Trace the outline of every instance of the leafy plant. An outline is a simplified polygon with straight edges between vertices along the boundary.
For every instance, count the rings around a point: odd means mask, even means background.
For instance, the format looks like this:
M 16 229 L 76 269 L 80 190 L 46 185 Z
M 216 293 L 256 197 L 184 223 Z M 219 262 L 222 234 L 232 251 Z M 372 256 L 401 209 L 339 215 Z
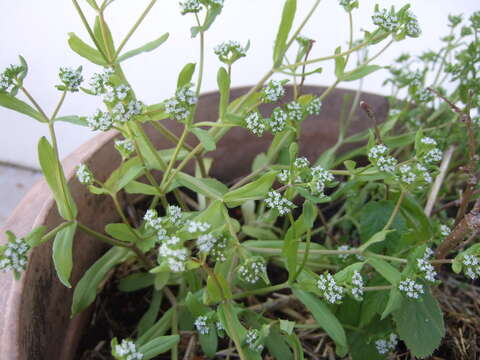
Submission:
M 428 357 L 438 347 L 445 333 L 443 316 L 433 288 L 441 282 L 438 271 L 441 264 L 451 264 L 454 271 L 476 280 L 480 275 L 480 249 L 478 245 L 469 246 L 480 226 L 476 121 L 472 109 L 479 106 L 478 90 L 480 13 L 473 14 L 465 24 L 461 16 L 449 16 L 451 33 L 443 39 L 445 46 L 438 51 L 428 51 L 417 58 L 405 53 L 389 68 L 390 76 L 384 83 L 392 87 L 390 116 L 382 123 L 358 90 L 354 99 L 345 99 L 337 143 L 315 160 L 299 156 L 299 135 L 303 120 L 320 113 L 323 100 L 342 82 L 360 80 L 382 67 L 372 64 L 387 48 L 405 38 L 421 36 L 418 22 L 408 7 L 384 9 L 376 5 L 372 16 L 373 26 L 354 42 L 353 15 L 358 1 L 340 0 L 351 25 L 348 48 L 320 58 L 310 58 L 315 41 L 299 34 L 321 3 L 316 0 L 297 29 L 293 27 L 298 5 L 296 0 L 285 1 L 273 49 L 271 69 L 244 95 L 231 101 L 232 68 L 247 55 L 250 45 L 228 40 L 214 48 L 220 62 L 217 77 L 220 96 L 217 121 L 195 122 L 195 116 L 202 87 L 205 48 L 204 39 L 223 10 L 223 0 L 180 0 L 181 13 L 192 18 L 191 36 L 200 40 L 201 50 L 198 63 L 185 64 L 170 98 L 149 106 L 138 100 L 121 67 L 123 61 L 156 49 L 169 39 L 168 33 L 130 51 L 123 50 L 157 1 L 152 0 L 122 42 L 115 42 L 105 19 L 113 0 L 87 0 L 85 5 L 72 0 L 90 36 L 90 44 L 71 32 L 68 43 L 73 52 L 102 68 L 84 88 L 82 69 L 60 68 L 60 101 L 50 117 L 26 90 L 27 62 L 20 56 L 20 65 L 9 66 L 0 76 L 0 104 L 48 125 L 51 139 L 41 138 L 38 145 L 39 163 L 64 221 L 52 230 L 40 226 L 20 239 L 8 231 L 8 243 L 0 248 L 0 270 L 12 270 L 17 278 L 26 268 L 28 251 L 53 239 L 53 262 L 60 281 L 70 288 L 75 235 L 78 230 L 111 246 L 74 285 L 72 316 L 90 307 L 114 268 L 122 264 L 130 273 L 119 281 L 119 291 L 130 292 L 150 288 L 151 305 L 140 319 L 134 339 L 111 339 L 111 355 L 119 360 L 149 359 L 168 351 L 177 360 L 182 330 L 193 330 L 206 357 L 218 355 L 230 341 L 240 359 L 260 359 L 266 352 L 278 359 L 304 359 L 309 353 L 299 336 L 303 328 L 322 328 L 334 344 L 338 357 L 385 359 L 401 340 L 415 357 Z M 114 200 L 119 223 L 106 224 L 101 234 L 78 220 L 78 209 L 59 160 L 55 126 L 61 120 L 100 131 L 116 130 L 123 137 L 114 141 L 122 162 L 103 182 L 84 164 L 78 164 L 77 179 L 94 194 Z M 268 150 L 256 156 L 251 173 L 229 186 L 209 176 L 211 161 L 207 155 L 224 135 L 238 126 L 250 130 L 253 136 L 274 135 Z M 105 108 L 87 116 L 58 116 L 66 96 L 80 91 L 102 98 Z M 321 72 L 318 62 L 334 61 L 336 81 L 320 95 L 303 93 L 305 79 Z M 119 198 L 122 192 L 143 195 L 150 200 L 141 225 L 135 227 L 126 215 Z M 287 298 L 302 304 L 306 322 L 293 317 L 281 318 L 273 310 Z M 369 131 L 346 135 L 353 115 L 359 105 L 373 122 Z M 158 150 L 142 127 L 148 123 L 173 144 L 172 149 Z M 163 123 L 172 118 L 184 126 L 179 138 Z M 81 7 L 88 5 L 96 12 L 92 28 Z M 277 105 L 267 118 L 258 108 L 269 102 Z M 361 144 L 346 153 L 339 152 L 342 144 Z M 292 82 L 293 98 L 286 100 L 285 85 Z M 172 306 L 160 316 L 163 295 Z M 257 295 L 258 306 L 248 307 L 245 299 Z M 192 147 L 186 139 L 191 133 L 200 141 Z M 197 167 L 194 175 L 185 168 L 192 160 Z M 273 292 L 282 292 L 283 297 L 265 300 Z M 384 44 L 376 54 L 369 55 L 375 44 Z M 16 96 L 22 92 L 32 104 L 27 104 Z M 441 86 L 448 81 L 456 85 L 447 89 Z M 241 216 L 233 216 L 231 209 L 238 209 Z M 281 281 L 272 269 L 285 275 Z M 457 201 L 458 188 L 465 189 Z M 353 54 L 359 57 L 352 65 Z

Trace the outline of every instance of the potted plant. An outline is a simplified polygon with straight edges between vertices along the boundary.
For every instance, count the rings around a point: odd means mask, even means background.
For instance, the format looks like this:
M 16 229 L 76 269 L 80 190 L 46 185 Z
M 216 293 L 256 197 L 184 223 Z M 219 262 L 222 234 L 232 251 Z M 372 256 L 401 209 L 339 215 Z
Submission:
M 106 20 L 112 0 L 87 0 L 88 5 L 72 0 L 94 46 L 70 33 L 69 46 L 79 55 L 103 67 L 84 87 L 82 69 L 60 68 L 60 103 L 49 117 L 26 89 L 27 61 L 7 68 L 0 78 L 0 104 L 47 124 L 51 139 L 41 138 L 38 145 L 39 161 L 54 199 L 40 210 L 33 229 L 25 231 L 34 215 L 18 220 L 23 233 L 7 232 L 7 241 L 1 249 L 0 268 L 11 271 L 20 282 L 5 280 L 0 285 L 9 291 L 3 302 L 11 307 L 2 326 L 0 342 L 12 358 L 95 358 L 96 354 L 122 359 L 217 357 L 297 359 L 330 356 L 382 359 L 404 346 L 416 357 L 428 357 L 439 347 L 446 332 L 437 287 L 451 289 L 455 274 L 439 275 L 441 264 L 451 264 L 453 271 L 475 280 L 480 274 L 479 247 L 471 244 L 478 228 L 480 203 L 476 199 L 477 147 L 471 108 L 478 105 L 476 74 L 480 15 L 476 13 L 461 27 L 462 17 L 450 16 L 451 32 L 442 51 L 422 53 L 420 66 L 406 54 L 391 68 L 392 110 L 385 123 L 370 98 L 358 91 L 342 100 L 337 140 L 320 154 L 318 140 L 302 143 L 302 131 L 322 110 L 322 103 L 341 82 L 360 79 L 381 68 L 373 63 L 392 43 L 421 35 L 416 18 L 406 6 L 398 10 L 374 7 L 373 27 L 354 42 L 352 29 L 348 48 L 317 59 L 310 55 L 315 42 L 300 33 L 321 2 L 316 0 L 298 28 L 292 28 L 298 2 L 285 0 L 274 46 L 272 68 L 250 89 L 231 89 L 232 67 L 247 54 L 249 45 L 227 40 L 214 49 L 221 63 L 217 76 L 219 92 L 201 97 L 205 107 L 199 102 L 204 68 L 204 37 L 224 8 L 221 0 L 180 0 L 181 13 L 195 21 L 190 33 L 200 41 L 200 61 L 183 66 L 173 97 L 149 106 L 138 100 L 121 67 L 122 61 L 160 46 L 169 34 L 126 53 L 123 48 L 156 2 L 152 0 L 125 38 L 116 46 Z M 67 121 L 105 132 L 61 164 L 56 143 L 55 123 Z M 102 97 L 105 107 L 89 116 L 58 116 L 66 96 L 79 91 Z M 324 90 L 303 86 L 307 77 L 321 71 L 316 63 L 334 60 L 336 82 Z M 351 24 L 357 1 L 340 0 Z M 48 196 L 43 192 L 40 198 L 27 197 L 23 203 L 37 209 Z M 92 28 L 80 5 L 90 6 L 97 14 Z M 353 135 L 355 115 L 360 107 L 366 119 Z M 449 92 L 440 86 L 451 78 L 458 85 Z M 360 51 L 385 42 L 374 55 Z M 58 305 L 67 299 L 73 321 L 68 321 L 66 309 Z M 33 330 L 17 336 L 34 317 Z M 20 91 L 31 101 L 30 105 L 15 97 Z M 232 147 L 235 142 L 247 145 L 249 152 Z M 64 336 L 57 344 L 44 335 Z M 20 305 L 11 300 L 21 291 Z M 455 188 L 465 189 L 458 201 Z M 74 355 L 79 341 L 84 349 Z M 352 66 L 353 53 L 360 54 Z M 21 311 L 31 309 L 31 318 Z

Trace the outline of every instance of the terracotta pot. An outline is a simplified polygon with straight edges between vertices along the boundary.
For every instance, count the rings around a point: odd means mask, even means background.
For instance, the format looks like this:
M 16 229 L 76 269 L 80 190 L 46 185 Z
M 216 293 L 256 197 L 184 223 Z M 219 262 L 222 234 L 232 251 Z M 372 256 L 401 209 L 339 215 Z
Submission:
M 73 290 L 65 287 L 58 281 L 51 258 L 51 242 L 33 250 L 26 272 L 19 281 L 14 281 L 12 274 L 0 274 L 0 358 L 9 360 L 62 359 L 72 359 L 91 312 L 86 311 L 70 320 L 70 307 Z M 110 199 L 105 196 L 96 196 L 89 193 L 86 187 L 78 183 L 74 175 L 75 166 L 81 163 L 87 163 L 98 179 L 103 180 L 120 164 L 120 158 L 113 146 L 114 139 L 118 134 L 112 131 L 96 136 L 80 147 L 63 161 L 67 178 L 79 210 L 79 220 L 97 231 L 103 231 L 105 224 L 115 221 L 117 217 Z M 271 136 L 258 138 L 244 129 L 233 129 L 218 143 L 216 151 L 207 155 L 215 160 L 210 175 L 222 181 L 227 182 L 249 173 L 251 162 L 256 154 L 267 149 Z M 307 118 L 302 128 L 300 153 L 313 161 L 326 149 L 334 144 L 337 138 L 341 105 L 346 94 L 353 96 L 353 92 L 339 89 L 333 92 L 324 102 L 320 116 Z M 15 209 L 0 233 L 0 242 L 5 242 L 4 231 L 9 230 L 22 237 L 37 225 L 45 225 L 50 229 L 61 222 L 52 196 L 44 180 L 35 185 Z M 74 246 L 74 268 L 71 283 L 76 283 L 85 271 L 105 250 L 104 245 L 78 231 Z M 198 121 L 215 121 L 217 117 L 218 92 L 202 95 L 199 102 Z M 363 93 L 361 98 L 371 104 L 380 119 L 385 118 L 388 108 L 386 98 L 376 95 Z M 370 120 L 360 111 L 356 112 L 348 133 L 354 133 L 371 126 Z M 159 149 L 173 146 L 147 126 L 147 130 Z M 325 88 L 306 86 L 305 93 L 321 94 Z M 178 134 L 182 127 L 175 122 L 165 121 L 169 128 Z M 232 93 L 232 98 L 244 94 L 248 88 L 237 88 Z M 268 114 L 274 106 L 268 105 L 261 109 Z M 196 139 L 189 139 L 192 144 Z

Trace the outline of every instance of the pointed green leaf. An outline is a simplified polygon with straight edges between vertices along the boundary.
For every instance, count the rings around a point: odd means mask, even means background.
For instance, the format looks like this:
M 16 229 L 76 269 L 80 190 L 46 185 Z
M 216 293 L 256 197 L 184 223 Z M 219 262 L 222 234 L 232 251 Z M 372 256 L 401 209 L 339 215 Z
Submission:
M 225 68 L 221 67 L 218 71 L 217 76 L 217 82 L 220 94 L 219 109 L 219 117 L 222 118 L 227 109 L 230 95 L 230 84 L 231 86 L 230 78 Z
M 161 36 L 161 37 L 133 50 L 127 52 L 119 57 L 117 61 L 120 63 L 127 59 L 137 55 L 144 52 L 149 52 L 154 50 L 164 43 L 168 38 L 170 33 L 166 33 Z
M 216 145 L 214 137 L 207 131 L 200 128 L 195 128 L 195 127 L 190 130 L 199 140 L 203 146 L 207 151 L 212 151 L 216 149 Z
M 211 178 L 196 178 L 185 173 L 179 172 L 177 175 L 177 179 L 180 184 L 211 199 L 221 200 L 228 189 L 224 184 L 215 179 Z
M 71 32 L 69 34 L 68 43 L 71 49 L 79 55 L 95 64 L 103 66 L 108 66 L 105 60 L 101 54 L 98 50 L 88 45 L 75 34 Z
M 196 64 L 194 63 L 187 63 L 183 68 L 180 73 L 178 77 L 177 85 L 177 89 L 178 89 L 190 83 L 191 83 L 192 78 L 195 70 Z
M 284 4 L 280 25 L 277 34 L 274 46 L 273 61 L 275 67 L 281 64 L 283 57 L 285 53 L 289 34 L 292 27 L 295 16 L 297 4 L 297 0 L 286 0 Z
M 162 302 L 163 295 L 161 291 L 154 291 L 152 297 L 149 308 L 144 314 L 140 320 L 137 327 L 138 331 L 138 337 L 142 336 L 148 329 L 152 327 L 156 320 L 158 316 Z
M 382 69 L 382 67 L 377 65 L 364 65 L 355 69 L 350 72 L 345 73 L 341 79 L 343 81 L 352 81 L 360 79 L 380 69 Z
M 383 277 L 394 286 L 398 285 L 401 279 L 401 273 L 394 267 L 384 260 L 372 257 L 368 257 L 368 253 L 364 255 L 366 255 L 368 259 L 368 263 Z
M 76 230 L 77 225 L 76 223 L 72 223 L 59 231 L 56 235 L 53 243 L 52 254 L 54 265 L 58 276 L 60 281 L 67 287 L 71 287 L 70 281 L 70 277 L 73 266 L 73 253 L 72 255 L 73 242 Z
M 160 354 L 164 353 L 168 351 L 178 344 L 180 340 L 180 335 L 170 335 L 168 336 L 164 336 L 158 337 L 138 347 L 138 351 L 143 355 L 142 359 L 147 360 L 151 359 L 155 357 Z
M 236 207 L 249 200 L 256 200 L 264 198 L 271 189 L 277 173 L 276 171 L 272 171 L 265 174 L 258 179 L 241 187 L 234 190 L 230 191 L 224 196 L 224 200 L 228 207 Z
M 358 250 L 362 252 L 366 250 L 367 248 L 376 243 L 378 243 L 384 241 L 386 237 L 390 232 L 394 231 L 396 230 L 383 230 L 375 234 L 366 242 L 359 247 Z
M 48 122 L 48 119 L 44 118 L 41 114 L 26 103 L 16 98 L 8 93 L 0 93 L 0 106 L 10 109 L 28 116 L 41 122 Z

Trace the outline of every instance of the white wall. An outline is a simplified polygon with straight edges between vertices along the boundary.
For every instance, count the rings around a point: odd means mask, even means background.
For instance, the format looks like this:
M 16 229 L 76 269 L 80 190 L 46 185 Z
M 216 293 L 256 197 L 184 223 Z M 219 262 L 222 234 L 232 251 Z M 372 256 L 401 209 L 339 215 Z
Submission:
M 66 41 L 68 32 L 74 32 L 88 42 L 88 36 L 70 1 L 62 0 L 37 1 L 33 0 L 2 1 L 0 3 L 0 31 L 2 35 L 1 46 L 0 69 L 17 61 L 16 54 L 22 54 L 27 60 L 31 69 L 25 85 L 47 112 L 52 113 L 60 94 L 54 87 L 58 82 L 57 72 L 60 66 L 84 66 L 84 75 L 87 80 L 99 67 L 89 64 L 70 50 Z M 185 63 L 197 61 L 198 43 L 189 37 L 189 29 L 193 21 L 192 16 L 181 16 L 178 12 L 178 0 L 160 0 L 127 46 L 127 50 L 139 46 L 158 37 L 167 31 L 171 33 L 168 42 L 154 52 L 135 57 L 123 63 L 125 72 L 141 100 L 147 103 L 156 103 L 171 95 L 174 89 L 178 72 Z M 259 79 L 271 65 L 271 53 L 283 2 L 279 0 L 225 0 L 227 6 L 206 37 L 207 58 L 204 91 L 216 89 L 216 73 L 219 63 L 213 54 L 213 46 L 224 40 L 252 41 L 249 56 L 235 64 L 233 72 L 233 85 L 249 85 Z M 414 0 L 411 8 L 419 19 L 424 35 L 419 39 L 409 39 L 393 45 L 389 52 L 375 62 L 381 65 L 386 65 L 401 52 L 419 53 L 428 48 L 436 49 L 440 44 L 439 38 L 448 32 L 447 24 L 447 14 L 470 13 L 479 9 L 478 0 Z M 36 145 L 40 136 L 47 135 L 46 126 L 35 121 L 2 108 L 0 112 L 0 161 L 14 163 L 31 167 L 37 167 Z M 317 40 L 315 55 L 330 55 L 339 44 L 345 46 L 348 36 L 348 23 L 346 14 L 336 0 L 323 0 L 317 12 L 303 33 Z M 107 12 L 107 20 L 111 25 L 117 45 L 146 5 L 148 0 L 117 0 Z M 89 130 L 68 124 L 58 124 L 60 149 L 63 157 L 94 134 Z M 99 99 L 79 93 L 68 96 L 60 115 L 76 114 L 85 115 L 93 112 L 100 103 Z M 361 7 L 354 12 L 354 27 L 359 38 L 361 28 L 372 29 L 371 16 L 376 0 L 360 0 Z M 389 93 L 381 85 L 386 73 L 382 70 L 365 79 L 364 90 L 382 93 Z M 326 64 L 325 72 L 309 79 L 312 84 L 329 85 L 334 79 L 328 70 L 330 65 Z M 300 0 L 298 18 L 302 18 L 314 0 Z M 409 2 L 405 0 L 378 0 L 382 6 L 401 6 Z M 88 11 L 87 1 L 79 0 L 82 5 Z M 351 82 L 342 86 L 356 86 Z

